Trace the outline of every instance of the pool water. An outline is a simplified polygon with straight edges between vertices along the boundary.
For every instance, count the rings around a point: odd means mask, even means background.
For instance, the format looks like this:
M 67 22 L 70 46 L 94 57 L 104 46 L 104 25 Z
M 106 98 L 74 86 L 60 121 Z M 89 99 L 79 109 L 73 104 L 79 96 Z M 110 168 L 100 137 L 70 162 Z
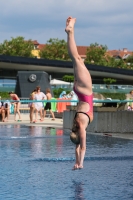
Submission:
M 69 132 L 61 129 L 56 129 L 48 127 L 12 125 L 0 125 L 0 162 L 1 160 L 0 169 L 0 200 L 5 200 L 7 199 L 16 200 L 62 200 L 128 200 L 133 199 L 133 141 L 110 137 L 100 136 L 92 134 L 87 134 L 87 150 L 84 165 L 84 169 L 72 171 L 72 168 L 74 164 L 74 146 L 69 139 Z

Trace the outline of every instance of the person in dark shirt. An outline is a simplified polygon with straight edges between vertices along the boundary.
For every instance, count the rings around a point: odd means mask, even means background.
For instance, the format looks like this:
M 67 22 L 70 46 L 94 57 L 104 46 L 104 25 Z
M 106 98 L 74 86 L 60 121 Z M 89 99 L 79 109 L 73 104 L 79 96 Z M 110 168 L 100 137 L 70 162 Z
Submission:
M 51 109 L 51 102 L 47 102 L 44 108 L 44 112 L 43 119 L 45 118 L 46 112 L 48 110 L 49 110 L 52 116 L 52 120 L 55 120 L 55 117 L 53 111 Z M 46 89 L 46 94 L 47 100 L 51 100 L 52 96 L 51 92 L 49 88 Z

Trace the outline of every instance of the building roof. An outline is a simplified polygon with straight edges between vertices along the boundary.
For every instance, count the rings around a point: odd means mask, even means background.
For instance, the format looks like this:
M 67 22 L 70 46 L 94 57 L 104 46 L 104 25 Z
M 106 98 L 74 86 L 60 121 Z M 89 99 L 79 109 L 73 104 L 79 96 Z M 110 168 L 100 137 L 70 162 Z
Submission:
M 107 50 L 106 54 L 112 57 L 118 58 L 118 57 L 122 59 L 126 59 L 128 56 L 133 55 L 133 51 L 130 51 L 126 48 L 121 49 L 123 50 Z M 86 58 L 87 48 L 90 46 L 77 46 L 77 49 L 79 54 L 82 58 Z M 47 44 L 41 44 L 36 40 L 34 40 L 33 43 L 34 45 L 38 45 L 38 50 L 42 50 L 46 45 Z
M 36 40 L 34 40 L 32 41 L 34 45 L 39 45 L 38 41 Z
M 77 48 L 78 52 L 81 57 L 86 57 L 87 50 L 88 46 L 77 46 Z
M 110 55 L 112 57 L 119 57 L 123 59 L 125 58 L 125 56 L 129 55 L 127 56 L 133 55 L 133 51 L 128 51 L 128 49 L 124 48 L 122 49 L 124 50 L 109 50 L 107 51 L 108 55 Z
M 39 50 L 41 50 L 47 45 L 45 44 L 39 44 L 38 47 Z

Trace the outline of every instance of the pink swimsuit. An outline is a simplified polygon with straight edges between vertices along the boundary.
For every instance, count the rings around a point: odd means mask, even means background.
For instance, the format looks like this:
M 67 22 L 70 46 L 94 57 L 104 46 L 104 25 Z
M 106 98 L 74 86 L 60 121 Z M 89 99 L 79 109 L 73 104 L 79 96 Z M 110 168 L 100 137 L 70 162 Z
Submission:
M 78 113 L 82 113 L 87 115 L 90 119 L 90 123 L 93 119 L 93 94 L 89 95 L 86 95 L 79 92 L 74 88 L 76 87 L 73 88 L 75 93 L 77 94 L 79 101 L 81 101 L 85 102 L 89 104 L 90 108 L 88 112 L 76 112 L 76 115 Z
M 18 103 L 19 100 L 14 96 L 13 95 L 12 100 L 16 101 L 13 103 L 18 104 L 19 102 Z
M 14 100 L 17 100 L 17 98 L 15 97 L 11 98 Z

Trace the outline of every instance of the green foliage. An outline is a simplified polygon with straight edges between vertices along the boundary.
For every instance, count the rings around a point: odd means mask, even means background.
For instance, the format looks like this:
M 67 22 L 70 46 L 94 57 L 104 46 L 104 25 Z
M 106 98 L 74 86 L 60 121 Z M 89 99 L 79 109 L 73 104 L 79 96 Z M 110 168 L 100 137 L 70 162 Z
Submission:
M 55 88 L 57 89 L 53 89 L 53 93 L 55 98 L 59 98 L 59 96 L 64 89 L 62 88 Z
M 105 84 L 111 84 L 116 82 L 116 79 L 108 78 L 104 78 L 103 81 Z
M 31 40 L 25 41 L 23 37 L 20 36 L 15 38 L 11 37 L 13 38 L 9 41 L 5 40 L 4 42 L 0 44 L 0 54 L 14 56 L 32 57 L 33 57 L 32 53 L 30 52 L 32 51 L 34 46 Z
M 106 66 L 108 65 L 107 61 L 105 57 L 105 54 L 107 50 L 107 46 L 100 45 L 97 43 L 93 44 L 90 44 L 90 45 L 87 49 L 86 57 L 85 62 L 89 64 L 103 65 Z
M 64 88 L 55 88 L 57 89 L 53 89 L 53 93 L 55 98 L 59 98 L 59 96 L 62 92 L 63 90 L 64 92 Z M 69 92 L 70 94 L 70 90 L 65 90 L 67 95 Z
M 67 42 L 66 44 L 65 40 L 61 40 L 53 38 L 53 40 L 51 37 L 51 39 L 47 41 L 46 46 L 41 50 L 39 54 L 41 58 L 44 58 L 54 60 L 70 60 L 70 59 L 67 48 Z
M 9 92 L 0 92 L 1 99 L 10 99 L 10 97 L 8 93 Z
M 121 100 L 125 100 L 126 98 L 125 93 L 100 93 L 106 98 L 117 99 Z
M 129 69 L 133 69 L 133 54 L 127 58 L 126 61 L 127 64 Z M 128 63 L 129 63 L 129 64 L 128 65 Z
M 101 94 L 106 98 L 110 98 L 114 99 L 125 100 L 126 98 L 125 93 L 99 93 Z M 59 94 L 60 95 L 63 90 L 64 92 L 64 89 L 62 88 L 58 88 L 60 89 L 53 89 L 53 93 L 55 98 L 59 98 Z M 66 90 L 67 95 L 69 92 L 70 94 L 70 90 Z
M 110 56 L 106 54 L 107 50 L 108 49 L 106 45 L 105 46 L 101 45 L 100 45 L 97 43 L 93 44 L 91 44 L 90 47 L 87 48 L 87 50 L 85 62 L 89 64 L 94 64 L 99 65 L 112 67 L 121 68 L 127 69 L 127 65 L 124 60 L 120 59 L 115 59 L 115 58 Z
M 100 93 L 106 98 L 110 98 L 114 99 L 125 100 L 126 98 L 125 93 Z M 59 98 L 59 96 L 64 89 L 62 88 L 58 88 L 60 89 L 53 89 L 53 93 L 55 98 Z M 8 93 L 9 92 L 0 92 L 0 95 L 2 99 L 10 99 L 10 97 Z M 70 90 L 67 90 L 66 92 L 67 94 L 70 93 Z
M 129 57 L 125 60 L 128 61 L 126 62 L 133 63 L 133 52 L 132 55 L 128 56 Z
M 108 66 L 112 67 L 121 68 L 126 68 L 127 66 L 124 61 L 125 60 L 119 59 L 117 60 L 112 57 L 109 57 L 108 60 Z
M 64 75 L 62 78 L 63 81 L 69 82 L 71 82 L 69 83 L 74 82 L 74 76 L 68 75 Z

